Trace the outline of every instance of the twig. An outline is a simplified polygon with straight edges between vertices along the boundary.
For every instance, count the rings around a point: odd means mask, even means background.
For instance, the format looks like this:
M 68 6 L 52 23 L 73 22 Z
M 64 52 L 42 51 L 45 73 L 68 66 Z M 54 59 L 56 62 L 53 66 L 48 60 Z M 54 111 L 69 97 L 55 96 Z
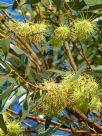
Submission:
M 2 11 L 6 16 L 7 17 L 10 19 L 11 19 L 12 22 L 17 23 L 17 21 L 10 16 L 6 11 L 7 10 L 2 10 Z
M 81 47 L 82 53 L 84 58 L 87 62 L 88 67 L 91 69 L 91 66 L 88 60 L 87 59 L 85 54 L 84 51 L 81 41 L 79 39 L 79 42 Z
M 67 41 L 64 41 L 64 46 L 66 50 L 66 51 L 70 64 L 75 72 L 76 70 L 77 72 L 77 67 L 74 61 L 72 54 L 70 50 L 70 48 Z
M 71 41 L 73 45 L 76 49 L 80 55 L 85 61 L 87 66 L 89 66 L 90 65 L 87 59 L 83 54 L 78 48 L 73 40 L 70 38 Z
M 95 130 L 99 133 L 102 133 L 102 126 L 97 123 L 92 121 L 93 120 L 88 119 L 86 115 L 85 117 L 85 114 L 80 112 L 76 109 L 73 109 L 74 114 L 80 117 L 84 123 L 85 121 L 92 129 L 94 126 Z
M 23 6 L 19 4 L 18 0 L 16 0 L 16 2 L 18 6 L 21 11 L 22 14 L 24 18 L 25 23 L 26 22 L 26 18 L 23 11 L 22 7 Z

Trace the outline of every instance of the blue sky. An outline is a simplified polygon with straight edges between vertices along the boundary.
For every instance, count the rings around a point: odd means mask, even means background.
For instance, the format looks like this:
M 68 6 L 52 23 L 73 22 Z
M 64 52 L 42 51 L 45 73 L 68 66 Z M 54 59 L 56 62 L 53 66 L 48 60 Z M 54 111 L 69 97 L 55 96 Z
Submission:
M 0 0 L 0 2 L 6 2 L 12 4 L 12 1 L 14 0 Z
M 18 14 L 17 10 L 12 10 L 12 6 L 11 6 L 6 10 L 11 11 L 9 13 L 12 17 L 17 19 L 21 21 L 23 21 L 23 17 L 19 12 Z M 0 2 L 5 2 L 11 4 L 13 4 L 13 0 L 0 0 Z

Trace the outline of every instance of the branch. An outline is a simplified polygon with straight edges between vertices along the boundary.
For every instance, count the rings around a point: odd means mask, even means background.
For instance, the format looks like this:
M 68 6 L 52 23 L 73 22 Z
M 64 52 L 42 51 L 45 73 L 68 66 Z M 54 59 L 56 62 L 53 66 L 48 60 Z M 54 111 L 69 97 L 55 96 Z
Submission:
M 85 54 L 81 41 L 79 39 L 79 41 L 81 48 L 83 56 L 87 63 L 87 65 L 91 70 L 91 66 Z
M 95 122 L 87 118 L 87 116 L 83 113 L 79 112 L 77 109 L 73 109 L 74 114 L 80 117 L 81 118 L 83 122 L 87 123 L 91 128 L 95 128 L 95 129 L 97 132 L 102 134 L 102 126 Z
M 68 57 L 70 64 L 75 72 L 76 70 L 77 72 L 77 67 L 74 61 L 70 48 L 67 41 L 64 41 L 64 46 L 66 50 L 66 53 Z
M 36 121 L 41 124 L 45 124 L 46 119 L 43 119 L 32 115 L 28 115 L 27 118 L 31 119 L 35 121 Z M 80 134 L 89 134 L 92 133 L 90 134 L 94 133 L 92 134 L 96 133 L 94 132 L 90 130 L 91 131 L 87 130 L 77 130 L 79 129 L 75 130 L 75 133 Z M 62 124 L 59 122 L 51 121 L 50 129 L 51 128 L 55 127 L 52 125 L 57 125 L 61 126 Z M 57 129 L 70 133 L 72 133 L 72 130 L 68 128 L 63 128 L 61 127 Z M 11 110 L 12 109 L 7 109 L 7 113 L 8 111 L 9 113 L 19 115 L 19 113 Z

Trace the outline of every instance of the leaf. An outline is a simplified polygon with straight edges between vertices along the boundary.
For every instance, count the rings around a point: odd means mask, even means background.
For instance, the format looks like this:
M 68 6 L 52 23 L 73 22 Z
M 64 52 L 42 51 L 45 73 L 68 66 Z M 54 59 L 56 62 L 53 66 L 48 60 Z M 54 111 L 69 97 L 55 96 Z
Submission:
M 95 66 L 93 65 L 91 66 L 92 70 L 93 71 L 88 71 L 89 73 L 95 75 L 93 76 L 100 77 L 101 79 L 102 75 L 102 65 Z
M 23 4 L 35 4 L 39 2 L 41 2 L 41 0 L 25 0 L 27 1 Z
M 14 89 L 10 91 L 13 91 L 8 95 L 7 96 L 7 97 L 2 98 L 4 99 L 0 99 L 0 113 L 4 112 L 13 102 L 17 97 L 16 93 L 17 93 L 16 89 L 20 86 L 18 86 Z
M 1 113 L 0 115 L 0 127 L 5 133 L 6 134 L 7 133 L 7 129 L 6 125 L 4 121 L 3 115 Z
M 9 75 L 4 76 L 0 77 L 0 86 L 3 86 L 4 84 L 8 79 Z
M 31 69 L 31 64 L 32 64 L 30 60 L 29 59 L 25 70 L 25 77 L 29 77 L 29 76 Z
M 11 6 L 12 5 L 4 2 L 0 2 L 0 10 L 7 8 Z
M 65 76 L 66 74 L 66 72 L 61 70 L 53 69 L 48 69 L 50 70 L 46 70 L 50 72 L 57 73 L 59 75 Z M 68 73 L 67 72 L 67 74 L 68 74 Z
M 12 46 L 9 48 L 13 48 L 12 49 L 15 53 L 19 55 L 24 54 L 24 53 L 21 49 L 16 46 Z
M 25 94 L 27 94 L 27 90 L 21 86 L 18 88 L 17 97 L 20 98 L 21 97 Z
M 26 57 L 26 56 L 22 54 L 23 55 L 17 56 L 11 56 L 9 59 L 10 64 L 11 63 L 14 68 L 15 66 L 16 71 L 19 73 L 20 73 L 24 74 L 26 63 L 25 65 Z
M 2 49 L 5 55 L 5 57 L 6 57 L 9 51 L 10 47 L 10 37 L 9 37 L 5 39 L 1 39 L 0 42 L 0 46 Z
M 30 95 L 27 95 L 24 102 L 22 104 L 22 118 L 25 118 L 29 113 L 30 109 L 29 96 Z
M 48 128 L 44 133 L 40 134 L 37 135 L 39 136 L 47 136 L 56 132 L 56 130 L 60 127 L 58 126 L 57 126 L 53 128 Z
M 87 3 L 85 4 L 89 6 L 98 5 L 102 4 L 102 0 L 84 0 L 85 3 Z
M 17 90 L 16 90 L 19 86 L 16 87 L 16 88 L 12 90 L 12 92 L 8 95 L 6 95 L 8 96 L 2 99 L 0 99 L 0 113 L 4 112 L 13 102 L 17 97 Z
M 83 0 L 79 1 L 81 0 L 76 0 L 74 1 L 68 2 L 69 6 L 74 10 L 79 11 L 85 7 L 86 5 L 86 4 Z M 66 6 L 67 8 L 67 5 Z
M 92 70 L 97 71 L 101 71 L 102 73 L 102 65 L 99 65 L 95 67 L 96 66 L 92 65 Z
M 74 80 L 78 79 L 78 78 L 86 69 L 87 68 L 86 65 L 83 65 L 76 73 L 74 77 Z
M 16 98 L 17 98 L 16 93 L 17 92 L 13 91 L 8 98 L 7 97 L 2 105 L 1 104 L 0 112 L 4 112 L 7 108 L 8 109 L 9 106 L 13 103 Z
M 56 8 L 62 9 L 64 6 L 64 0 L 53 0 L 54 4 L 58 7 Z
M 13 84 L 8 88 L 1 94 L 0 95 L 0 100 L 4 99 L 12 93 L 10 92 L 12 92 L 15 85 L 16 84 Z
M 16 68 L 18 68 L 19 64 L 19 58 L 17 56 L 13 56 L 9 58 L 10 63 Z
M 17 67 L 20 67 L 24 65 L 26 60 L 26 58 L 25 54 L 21 54 L 20 57 L 19 66 Z
M 5 69 L 6 68 L 9 72 L 10 70 L 10 69 L 8 65 L 7 65 L 5 61 L 3 61 L 0 57 L 0 62 L 4 68 Z
M 87 6 L 83 9 L 88 9 L 90 11 L 91 10 L 95 10 L 102 9 L 102 0 L 84 0 L 84 1 L 86 4 Z

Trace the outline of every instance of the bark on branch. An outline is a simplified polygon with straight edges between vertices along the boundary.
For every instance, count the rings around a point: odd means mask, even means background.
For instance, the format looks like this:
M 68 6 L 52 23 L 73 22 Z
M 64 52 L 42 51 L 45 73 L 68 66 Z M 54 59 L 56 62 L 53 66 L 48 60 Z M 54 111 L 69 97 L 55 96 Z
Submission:
M 70 64 L 75 72 L 76 70 L 77 72 L 77 67 L 74 61 L 74 59 L 71 52 L 70 48 L 67 41 L 64 41 L 64 46 L 66 50 L 66 53 L 68 57 Z

